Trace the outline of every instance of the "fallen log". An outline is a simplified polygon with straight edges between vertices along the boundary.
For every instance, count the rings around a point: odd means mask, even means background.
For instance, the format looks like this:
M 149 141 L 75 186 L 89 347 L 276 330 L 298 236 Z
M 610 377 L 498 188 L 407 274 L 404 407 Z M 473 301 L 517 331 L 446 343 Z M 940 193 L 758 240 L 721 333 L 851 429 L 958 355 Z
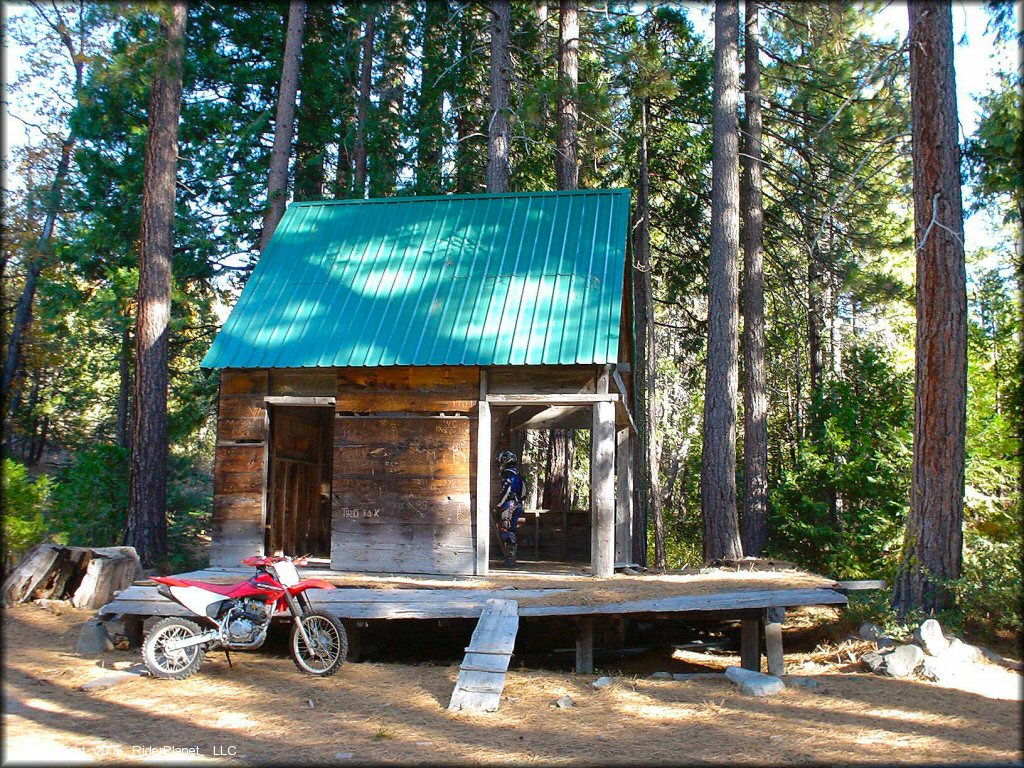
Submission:
M 39 599 L 63 600 L 70 599 L 74 608 L 97 609 L 111 600 L 115 593 L 126 588 L 142 575 L 141 563 L 133 547 L 74 547 L 55 544 L 43 544 L 32 550 L 15 568 L 5 581 L 0 596 L 0 602 L 4 607 Z

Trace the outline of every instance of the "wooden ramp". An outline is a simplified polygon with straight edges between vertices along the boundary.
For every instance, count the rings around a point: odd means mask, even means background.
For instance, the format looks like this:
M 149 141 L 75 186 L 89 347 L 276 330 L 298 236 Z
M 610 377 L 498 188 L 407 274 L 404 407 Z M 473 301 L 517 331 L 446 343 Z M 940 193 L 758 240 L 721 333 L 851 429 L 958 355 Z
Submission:
M 518 605 L 515 600 L 489 599 L 485 605 L 471 639 L 448 707 L 449 711 L 493 712 L 498 710 L 502 691 L 519 624 Z

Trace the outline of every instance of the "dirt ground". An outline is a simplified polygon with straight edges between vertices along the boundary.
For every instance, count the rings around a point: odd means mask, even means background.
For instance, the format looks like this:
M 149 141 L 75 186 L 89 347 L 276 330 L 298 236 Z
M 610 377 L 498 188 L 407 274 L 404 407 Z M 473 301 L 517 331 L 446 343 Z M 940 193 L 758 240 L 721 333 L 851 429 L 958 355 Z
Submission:
M 849 671 L 849 647 L 818 648 L 815 652 L 787 654 L 787 672 L 810 676 L 820 684 L 817 689 L 789 688 L 774 698 L 762 700 L 742 696 L 724 679 L 652 680 L 626 674 L 602 691 L 590 686 L 594 678 L 550 671 L 512 669 L 499 713 L 488 716 L 446 712 L 458 665 L 348 663 L 332 678 L 319 680 L 300 675 L 279 643 L 260 652 L 234 655 L 231 669 L 220 652 L 210 654 L 198 674 L 180 683 L 141 677 L 106 690 L 82 691 L 78 687 L 116 667 L 140 661 L 139 651 L 113 651 L 95 659 L 78 656 L 73 649 L 87 612 L 67 611 L 58 616 L 33 604 L 4 610 L 4 761 L 182 762 L 361 764 L 369 762 L 563 764 L 692 763 L 802 764 L 852 763 L 1021 763 L 1021 703 L 922 682 L 898 680 Z M 675 673 L 703 661 L 710 670 L 739 662 L 730 656 L 699 657 L 676 651 L 676 658 L 664 657 L 659 668 Z M 574 698 L 574 707 L 556 710 L 551 704 L 565 693 Z

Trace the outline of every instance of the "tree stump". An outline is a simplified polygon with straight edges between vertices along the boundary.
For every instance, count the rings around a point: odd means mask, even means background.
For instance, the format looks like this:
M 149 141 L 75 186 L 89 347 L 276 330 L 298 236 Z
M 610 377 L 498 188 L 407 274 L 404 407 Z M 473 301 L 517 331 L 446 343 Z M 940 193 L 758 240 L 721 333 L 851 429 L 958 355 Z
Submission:
M 41 599 L 70 599 L 75 608 L 96 609 L 109 602 L 115 593 L 128 587 L 142 572 L 140 560 L 133 547 L 69 547 L 56 544 L 43 544 L 32 550 L 15 568 L 4 583 L 0 598 L 5 606 Z

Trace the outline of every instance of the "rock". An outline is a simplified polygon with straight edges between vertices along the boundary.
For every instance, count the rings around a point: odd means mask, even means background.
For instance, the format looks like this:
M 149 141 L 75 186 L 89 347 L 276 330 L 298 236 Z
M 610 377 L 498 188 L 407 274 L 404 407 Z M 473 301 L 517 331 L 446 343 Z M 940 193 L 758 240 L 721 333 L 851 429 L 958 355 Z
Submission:
M 882 649 L 888 649 L 896 647 L 896 642 L 893 638 L 885 636 L 881 636 L 883 637 L 878 637 L 875 641 L 877 648 Z
M 740 688 L 741 693 L 752 696 L 763 697 L 771 696 L 784 690 L 785 686 L 780 678 L 736 667 L 728 667 L 725 671 L 725 676 Z
M 983 657 L 982 652 L 975 646 L 964 643 L 957 638 L 953 638 L 949 643 L 948 648 L 943 651 L 940 655 L 943 660 L 954 662 L 971 664 L 980 662 Z
M 649 679 L 673 679 L 673 675 L 667 672 L 663 671 L 658 671 L 649 675 Z
M 880 673 L 885 661 L 885 657 L 887 654 L 875 652 L 871 652 L 862 654 L 861 661 L 872 673 Z
M 572 698 L 567 694 L 555 700 L 554 705 L 559 708 L 570 708 L 574 706 L 574 702 Z
M 713 679 L 723 677 L 723 673 L 713 672 L 702 672 L 700 673 L 676 673 L 672 675 L 672 678 L 677 681 L 687 681 L 699 679 Z
M 914 636 L 915 640 L 929 656 L 940 656 L 949 646 L 949 641 L 944 635 L 938 621 L 934 619 L 928 619 L 916 630 Z
M 592 686 L 597 689 L 603 689 L 609 686 L 613 683 L 613 677 L 602 676 L 592 682 Z
M 104 675 L 88 682 L 80 686 L 80 690 L 87 691 L 100 690 L 116 686 L 129 680 L 139 679 L 140 675 L 128 671 L 110 670 Z
M 864 622 L 860 627 L 858 631 L 858 638 L 866 640 L 874 640 L 882 635 L 882 631 L 876 624 L 869 622 Z
M 925 657 L 924 651 L 916 645 L 900 645 L 886 656 L 882 670 L 885 674 L 893 677 L 902 678 L 911 676 L 921 664 Z
M 632 568 L 627 566 L 622 568 L 620 572 L 625 575 L 635 575 L 633 576 L 641 575 L 641 572 Z
M 334 754 L 334 759 L 339 760 L 347 760 L 353 758 L 353 753 L 349 752 L 338 752 Z
M 787 687 L 796 687 L 810 689 L 817 689 L 821 686 L 817 679 L 803 676 L 787 676 L 782 680 Z
M 35 604 L 45 609 L 58 616 L 62 614 L 64 610 L 66 610 L 72 607 L 70 600 L 59 600 L 44 598 L 41 599 L 35 600 Z
M 114 646 L 107 633 L 105 625 L 98 621 L 87 621 L 81 631 L 76 647 L 76 652 L 83 655 L 93 655 L 112 650 Z

